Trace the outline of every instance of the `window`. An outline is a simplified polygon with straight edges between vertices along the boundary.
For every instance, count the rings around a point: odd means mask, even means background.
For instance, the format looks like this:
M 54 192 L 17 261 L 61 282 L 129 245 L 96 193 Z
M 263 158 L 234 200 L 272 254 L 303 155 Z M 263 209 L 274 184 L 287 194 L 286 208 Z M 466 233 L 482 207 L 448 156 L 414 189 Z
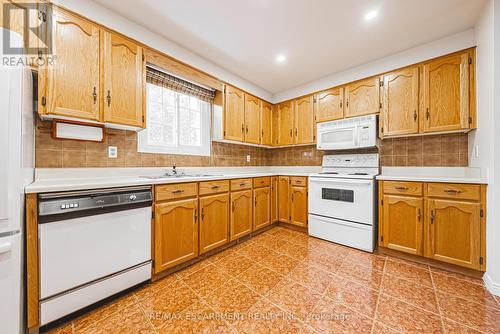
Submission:
M 139 132 L 138 139 L 139 152 L 173 154 L 200 155 L 210 156 L 210 125 L 211 103 L 202 97 L 178 91 L 176 86 L 171 88 L 162 81 L 161 85 L 150 82 L 146 82 L 146 112 L 147 116 L 146 129 Z M 178 84 L 181 79 L 175 78 Z M 189 85 L 195 85 L 185 82 Z M 162 76 L 167 74 L 161 73 Z

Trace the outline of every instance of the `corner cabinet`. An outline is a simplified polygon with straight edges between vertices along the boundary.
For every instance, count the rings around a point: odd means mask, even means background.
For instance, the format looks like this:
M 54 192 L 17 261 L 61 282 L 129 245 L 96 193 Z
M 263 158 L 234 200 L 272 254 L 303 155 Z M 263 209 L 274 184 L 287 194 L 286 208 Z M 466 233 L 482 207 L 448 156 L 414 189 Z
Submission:
M 102 47 L 104 55 L 103 63 L 104 95 L 104 122 L 131 126 L 144 127 L 144 117 L 145 81 L 144 77 L 145 71 L 145 66 L 142 47 L 121 36 L 108 32 L 104 32 L 103 45 Z
M 83 121 L 93 121 L 129 127 L 140 128 L 144 127 L 144 115 L 145 111 L 144 100 L 145 70 L 141 47 L 134 42 L 122 36 L 108 31 L 93 23 L 59 8 L 53 8 L 53 14 L 52 27 L 53 53 L 57 59 L 39 68 L 39 94 L 40 106 L 39 113 L 46 118 L 66 117 L 71 119 Z
M 198 256 L 198 199 L 185 199 L 159 204 L 155 204 L 154 235 L 155 243 L 154 272 L 158 273 L 194 258 Z
M 471 269 L 485 271 L 485 231 L 486 185 L 470 184 L 432 183 L 389 181 L 380 181 L 379 192 L 379 246 L 463 267 Z
M 278 181 L 278 190 L 277 194 L 278 200 L 278 221 L 302 227 L 307 227 L 308 221 L 308 198 L 307 177 L 287 176 L 279 176 Z
M 273 109 L 272 105 L 266 102 L 261 103 L 260 121 L 261 137 L 260 144 L 270 146 L 273 144 L 272 139 L 272 125 Z

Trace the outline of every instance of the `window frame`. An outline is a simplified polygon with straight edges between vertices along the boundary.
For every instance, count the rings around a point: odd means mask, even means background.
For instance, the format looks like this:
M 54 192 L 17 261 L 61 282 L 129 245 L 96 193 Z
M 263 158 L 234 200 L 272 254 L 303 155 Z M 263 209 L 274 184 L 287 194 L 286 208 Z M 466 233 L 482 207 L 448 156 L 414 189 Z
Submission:
M 146 86 L 146 125 L 144 129 L 138 132 L 137 137 L 137 149 L 139 153 L 170 154 L 200 156 L 211 156 L 211 124 L 213 108 L 213 103 L 207 101 L 199 100 L 206 103 L 206 107 L 202 103 L 200 114 L 200 146 L 179 145 L 175 146 L 169 146 L 153 145 L 148 143 L 148 128 L 149 118 L 148 107 L 149 103 L 148 98 L 148 89 Z M 179 131 L 178 129 L 177 134 L 176 142 L 179 143 Z M 160 89 L 169 89 L 159 85 Z M 177 94 L 183 94 L 172 90 L 170 90 Z M 177 114 L 177 122 L 179 125 L 179 118 Z M 155 85 L 150 83 L 146 83 L 146 85 Z M 179 112 L 179 108 L 177 108 L 177 112 Z

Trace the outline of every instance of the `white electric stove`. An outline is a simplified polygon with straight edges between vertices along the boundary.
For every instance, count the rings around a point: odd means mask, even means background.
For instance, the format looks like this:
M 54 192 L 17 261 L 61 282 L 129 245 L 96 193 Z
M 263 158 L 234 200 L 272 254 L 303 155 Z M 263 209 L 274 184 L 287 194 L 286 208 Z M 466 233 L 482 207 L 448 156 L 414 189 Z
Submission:
M 379 154 L 353 154 L 351 155 L 327 155 L 323 157 L 322 172 L 309 175 L 309 217 L 308 230 L 310 235 L 316 237 L 373 253 L 376 240 L 377 226 L 377 200 L 375 176 L 379 174 Z

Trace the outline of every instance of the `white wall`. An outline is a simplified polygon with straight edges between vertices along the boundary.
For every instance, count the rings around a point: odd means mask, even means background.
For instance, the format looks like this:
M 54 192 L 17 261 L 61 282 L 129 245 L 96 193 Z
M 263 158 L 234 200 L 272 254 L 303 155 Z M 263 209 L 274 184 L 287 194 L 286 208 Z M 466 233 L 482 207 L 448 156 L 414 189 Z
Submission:
M 477 95 L 478 129 L 469 134 L 470 157 L 469 163 L 471 167 L 481 167 L 488 171 L 487 218 L 486 244 L 487 248 L 486 261 L 487 271 L 484 277 L 485 284 L 491 292 L 500 295 L 500 222 L 498 218 L 500 211 L 500 190 L 496 184 L 496 176 L 500 174 L 500 125 L 500 116 L 498 112 L 500 105 L 500 61 L 495 61 L 495 55 L 500 55 L 500 0 L 488 0 L 485 4 L 482 14 L 475 27 L 475 39 L 477 43 Z
M 320 79 L 273 95 L 273 100 L 275 103 L 287 100 L 295 97 L 304 95 L 371 76 L 416 63 L 464 49 L 475 46 L 474 34 L 474 30 L 472 29 L 453 35 L 425 44 L 367 63 L 339 72 L 326 76 Z
M 268 101 L 272 101 L 272 94 L 267 91 L 236 75 L 167 39 L 117 14 L 90 0 L 53 0 L 52 2 L 60 5 L 94 21 L 117 31 L 127 36 L 135 39 L 147 45 L 214 76 L 226 82 L 230 83 L 259 97 Z

